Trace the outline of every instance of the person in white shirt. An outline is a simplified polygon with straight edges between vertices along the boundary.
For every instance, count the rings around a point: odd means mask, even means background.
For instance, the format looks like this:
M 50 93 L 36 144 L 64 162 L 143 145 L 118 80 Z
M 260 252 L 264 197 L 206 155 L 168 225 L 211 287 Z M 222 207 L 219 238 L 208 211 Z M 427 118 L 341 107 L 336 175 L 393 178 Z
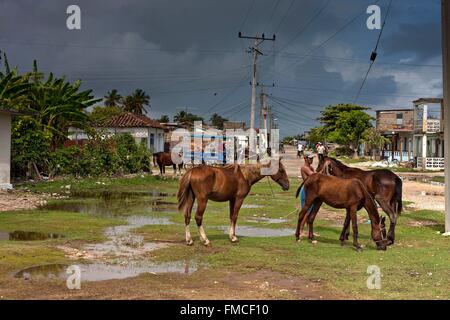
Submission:
M 303 145 L 300 143 L 298 143 L 297 152 L 297 158 L 301 158 L 303 155 Z
M 320 142 L 318 144 L 317 151 L 319 159 L 319 161 L 322 161 L 324 156 L 325 156 L 326 150 L 325 146 Z

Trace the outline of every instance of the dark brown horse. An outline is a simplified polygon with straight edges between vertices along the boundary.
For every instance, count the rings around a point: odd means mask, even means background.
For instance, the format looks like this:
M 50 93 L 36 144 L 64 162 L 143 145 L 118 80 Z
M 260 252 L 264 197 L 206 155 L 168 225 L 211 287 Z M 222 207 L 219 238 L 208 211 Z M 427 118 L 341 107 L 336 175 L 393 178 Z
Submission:
M 270 164 L 240 165 L 235 164 L 222 167 L 215 167 L 204 165 L 199 166 L 188 170 L 181 179 L 177 196 L 178 198 L 178 208 L 184 212 L 186 230 L 186 243 L 191 246 L 193 242 L 190 232 L 189 225 L 191 218 L 191 212 L 196 198 L 197 200 L 197 208 L 195 218 L 198 228 L 201 240 L 206 246 L 210 243 L 201 224 L 208 200 L 219 202 L 224 202 L 229 201 L 230 215 L 230 224 L 229 237 L 232 242 L 236 242 L 237 238 L 235 233 L 236 223 L 241 206 L 245 198 L 254 184 L 266 176 L 262 174 L 262 169 L 268 168 Z M 289 179 L 283 166 L 280 161 L 277 170 L 270 177 L 281 186 L 283 190 L 289 190 Z
M 297 197 L 301 187 L 305 187 L 305 204 L 299 212 L 299 216 L 296 233 L 296 238 L 299 242 L 301 232 L 303 219 L 311 207 L 313 208 L 308 217 L 309 232 L 308 237 L 310 240 L 314 240 L 313 225 L 315 217 L 321 206 L 324 202 L 330 206 L 336 208 L 346 208 L 346 216 L 343 228 L 340 237 L 342 245 L 348 237 L 348 230 L 351 220 L 353 232 L 353 244 L 357 250 L 362 250 L 358 242 L 357 211 L 364 207 L 368 213 L 372 230 L 371 235 L 376 244 L 378 250 L 386 250 L 387 241 L 382 230 L 384 225 L 380 219 L 375 202 L 364 186 L 362 182 L 357 179 L 344 179 L 317 173 L 310 176 L 300 187 L 297 191 Z
M 172 159 L 171 154 L 170 152 L 158 152 L 153 154 L 153 162 L 154 166 L 158 166 L 160 170 L 160 174 L 163 175 L 165 172 L 165 167 L 168 166 L 173 166 L 174 172 L 176 175 L 177 171 L 177 166 L 180 173 L 181 173 L 181 169 L 183 168 L 183 164 L 182 162 L 178 164 L 174 163 Z
M 397 221 L 402 209 L 402 180 L 395 174 L 391 171 L 386 169 L 365 171 L 358 168 L 349 167 L 334 158 L 328 157 L 324 157 L 317 168 L 317 172 L 326 173 L 338 177 L 347 179 L 350 178 L 355 178 L 361 181 L 365 186 L 367 190 L 375 200 L 387 214 L 390 219 L 390 225 L 388 234 L 389 244 L 394 243 L 395 237 L 395 228 Z

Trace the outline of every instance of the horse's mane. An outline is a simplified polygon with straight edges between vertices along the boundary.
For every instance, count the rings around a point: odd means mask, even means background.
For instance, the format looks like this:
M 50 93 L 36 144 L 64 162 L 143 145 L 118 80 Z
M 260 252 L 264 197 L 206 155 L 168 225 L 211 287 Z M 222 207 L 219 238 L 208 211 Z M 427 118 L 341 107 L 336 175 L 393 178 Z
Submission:
M 349 167 L 344 164 L 340 161 L 334 158 L 328 157 L 326 158 L 330 159 L 333 163 L 334 162 L 336 166 L 343 170 L 345 170 L 349 168 Z

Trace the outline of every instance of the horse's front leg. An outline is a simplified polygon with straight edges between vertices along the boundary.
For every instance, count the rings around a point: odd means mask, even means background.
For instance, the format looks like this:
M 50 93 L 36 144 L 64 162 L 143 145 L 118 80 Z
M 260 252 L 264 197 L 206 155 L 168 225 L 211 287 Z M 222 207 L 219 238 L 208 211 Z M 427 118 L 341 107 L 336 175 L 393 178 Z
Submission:
M 210 242 L 205 233 L 202 223 L 203 216 L 206 209 L 207 203 L 207 199 L 197 198 L 197 207 L 195 219 L 197 224 L 200 238 L 201 241 L 203 241 L 205 246 L 211 245 L 210 244 Z
M 397 214 L 395 210 L 393 208 L 384 198 L 380 197 L 376 197 L 376 200 L 384 211 L 386 212 L 389 217 L 390 221 L 390 225 L 387 237 L 389 241 L 388 245 L 390 245 L 394 243 L 395 239 L 395 228 L 397 221 Z
M 308 226 L 309 232 L 308 237 L 314 244 L 314 238 L 315 234 L 313 231 L 313 224 L 316 216 L 323 202 L 318 199 L 315 201 L 314 201 L 312 206 L 308 211 Z
M 357 219 L 356 208 L 351 208 L 350 211 L 351 220 L 353 232 L 353 245 L 356 249 L 358 251 L 362 251 L 362 247 L 361 246 L 358 242 L 358 232 Z
M 238 241 L 238 239 L 236 236 L 236 227 L 238 215 L 244 199 L 237 198 L 233 200 L 230 200 L 230 226 L 229 235 L 230 241 L 234 243 Z
M 350 212 L 347 208 L 346 212 L 346 216 L 344 222 L 343 228 L 340 237 L 341 244 L 342 246 L 345 244 L 345 240 L 348 240 L 349 232 L 350 216 Z

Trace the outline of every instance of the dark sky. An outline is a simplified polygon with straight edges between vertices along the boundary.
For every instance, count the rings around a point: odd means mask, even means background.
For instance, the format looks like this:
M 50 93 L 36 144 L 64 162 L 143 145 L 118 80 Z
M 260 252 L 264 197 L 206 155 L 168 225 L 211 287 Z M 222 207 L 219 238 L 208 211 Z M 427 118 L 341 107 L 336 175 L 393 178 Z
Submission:
M 233 120 L 245 120 L 248 124 L 251 92 L 250 79 L 251 54 L 246 53 L 251 41 L 238 38 L 238 30 L 247 35 L 276 33 L 276 42 L 264 42 L 260 48 L 264 55 L 258 58 L 258 82 L 276 86 L 264 89 L 271 97 L 268 102 L 273 106 L 283 136 L 300 133 L 317 124 L 315 120 L 324 106 L 331 104 L 353 102 L 369 65 L 369 56 L 375 46 L 379 31 L 366 29 L 367 5 L 379 4 L 385 17 L 389 0 L 167 0 L 0 0 L 0 49 L 8 54 L 10 63 L 23 72 L 31 70 L 33 59 L 37 59 L 40 70 L 66 76 L 69 80 L 82 79 L 84 88 L 91 88 L 99 98 L 114 87 L 125 96 L 136 88 L 144 89 L 151 97 L 150 116 L 171 115 L 185 108 L 208 119 L 214 111 Z M 440 8 L 440 0 L 393 0 L 392 5 L 378 49 L 379 55 L 357 102 L 375 109 L 412 108 L 411 101 L 421 97 L 442 96 Z M 79 5 L 82 13 L 81 30 L 67 30 L 66 25 L 66 8 L 71 4 Z

